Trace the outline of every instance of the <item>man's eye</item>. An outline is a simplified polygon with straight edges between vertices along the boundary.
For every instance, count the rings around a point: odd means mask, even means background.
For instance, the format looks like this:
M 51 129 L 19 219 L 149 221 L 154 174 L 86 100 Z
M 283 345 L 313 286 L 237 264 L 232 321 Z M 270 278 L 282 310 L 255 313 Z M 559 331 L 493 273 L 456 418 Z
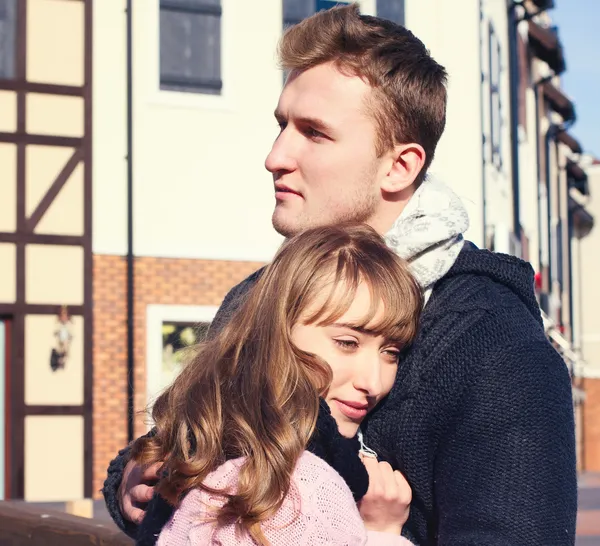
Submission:
M 280 130 L 280 132 L 283 132 L 285 129 L 287 125 L 287 123 L 282 121 L 278 121 L 277 124 Z
M 320 138 L 327 138 L 324 134 L 317 130 L 312 128 L 308 128 L 306 131 L 306 135 L 310 137 L 315 139 Z

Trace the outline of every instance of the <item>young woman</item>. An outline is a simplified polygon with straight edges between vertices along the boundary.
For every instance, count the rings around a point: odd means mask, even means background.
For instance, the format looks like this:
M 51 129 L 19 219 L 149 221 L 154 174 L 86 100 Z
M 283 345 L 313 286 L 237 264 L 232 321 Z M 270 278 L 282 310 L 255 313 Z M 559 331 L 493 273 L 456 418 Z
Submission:
M 371 457 L 360 458 L 360 422 L 393 387 L 400 353 L 416 333 L 422 301 L 420 289 L 408 271 L 406 264 L 387 248 L 380 236 L 367 226 L 353 224 L 312 229 L 286 242 L 223 330 L 200 347 L 172 385 L 157 400 L 152 411 L 157 434 L 137 440 L 132 455 L 142 465 L 163 464 L 156 492 L 176 509 L 158 537 L 159 546 L 186 544 L 193 546 L 210 544 L 309 545 L 410 544 L 399 535 L 408 514 L 410 489 L 399 472 Z M 141 530 L 152 521 L 150 506 Z

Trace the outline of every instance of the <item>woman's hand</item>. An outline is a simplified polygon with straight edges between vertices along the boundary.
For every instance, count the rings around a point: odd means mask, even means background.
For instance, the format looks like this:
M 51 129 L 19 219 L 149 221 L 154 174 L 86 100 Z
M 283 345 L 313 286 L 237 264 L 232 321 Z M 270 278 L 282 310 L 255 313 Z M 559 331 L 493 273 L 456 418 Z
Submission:
M 388 463 L 378 461 L 373 457 L 363 456 L 362 460 L 369 475 L 369 487 L 367 493 L 358 504 L 359 511 L 367 529 L 373 531 L 383 532 L 400 535 L 404 524 L 408 518 L 412 492 L 408 483 L 402 474 L 398 471 L 394 471 Z

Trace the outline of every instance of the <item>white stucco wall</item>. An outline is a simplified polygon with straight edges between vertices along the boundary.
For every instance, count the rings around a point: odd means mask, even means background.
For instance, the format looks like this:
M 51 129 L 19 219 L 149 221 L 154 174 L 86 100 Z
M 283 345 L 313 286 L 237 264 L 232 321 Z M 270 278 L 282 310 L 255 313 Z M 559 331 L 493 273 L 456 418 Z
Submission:
M 576 301 L 576 320 L 579 319 L 579 328 L 582 354 L 587 364 L 585 374 L 589 377 L 600 378 L 600 287 L 598 283 L 598 272 L 600 265 L 600 165 L 594 164 L 586 169 L 591 196 L 585 209 L 595 218 L 595 225 L 589 235 L 580 241 L 580 258 L 578 275 L 580 283 L 580 299 Z
M 491 0 L 481 0 L 483 18 L 480 22 L 480 0 L 463 0 L 458 10 L 455 3 L 442 0 L 406 0 L 405 25 L 425 43 L 434 58 L 446 68 L 449 75 L 447 125 L 430 172 L 447 182 L 463 200 L 470 214 L 471 226 L 466 236 L 477 244 L 483 246 L 484 200 L 482 154 L 486 153 L 486 162 L 490 162 L 489 137 L 488 55 L 487 51 L 489 22 L 493 23 L 502 53 L 501 93 L 502 111 L 502 150 L 503 166 L 500 171 L 490 165 L 485 168 L 487 228 L 502 224 L 509 228 L 512 226 L 512 202 L 510 182 L 510 133 L 508 71 L 507 18 L 504 3 Z M 483 148 L 482 129 L 486 136 L 486 146 Z M 482 89 L 482 70 L 485 78 Z
M 275 63 L 275 49 L 282 30 L 282 0 L 262 0 L 260 4 L 235 0 L 222 0 L 222 96 L 160 91 L 159 86 L 159 0 L 134 1 L 133 23 L 134 77 L 133 83 L 134 249 L 135 255 L 150 256 L 245 260 L 269 260 L 283 239 L 270 226 L 274 200 L 271 175 L 264 169 L 264 161 L 278 130 L 273 115 L 282 85 L 282 76 Z M 127 211 L 126 116 L 126 37 L 125 0 L 94 3 L 94 253 L 122 254 L 126 252 Z M 363 13 L 375 13 L 376 0 L 363 0 Z

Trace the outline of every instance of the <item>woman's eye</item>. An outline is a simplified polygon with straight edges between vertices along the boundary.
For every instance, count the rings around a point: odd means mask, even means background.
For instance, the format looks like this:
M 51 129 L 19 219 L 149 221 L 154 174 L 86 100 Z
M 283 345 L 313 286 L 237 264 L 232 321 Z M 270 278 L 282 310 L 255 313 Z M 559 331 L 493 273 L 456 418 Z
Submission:
M 391 349 L 384 351 L 384 352 L 390 360 L 395 361 L 393 362 L 398 362 L 400 354 L 398 350 L 392 349 Z
M 353 349 L 358 347 L 358 343 L 356 340 L 342 339 L 334 339 L 335 343 L 344 349 Z

